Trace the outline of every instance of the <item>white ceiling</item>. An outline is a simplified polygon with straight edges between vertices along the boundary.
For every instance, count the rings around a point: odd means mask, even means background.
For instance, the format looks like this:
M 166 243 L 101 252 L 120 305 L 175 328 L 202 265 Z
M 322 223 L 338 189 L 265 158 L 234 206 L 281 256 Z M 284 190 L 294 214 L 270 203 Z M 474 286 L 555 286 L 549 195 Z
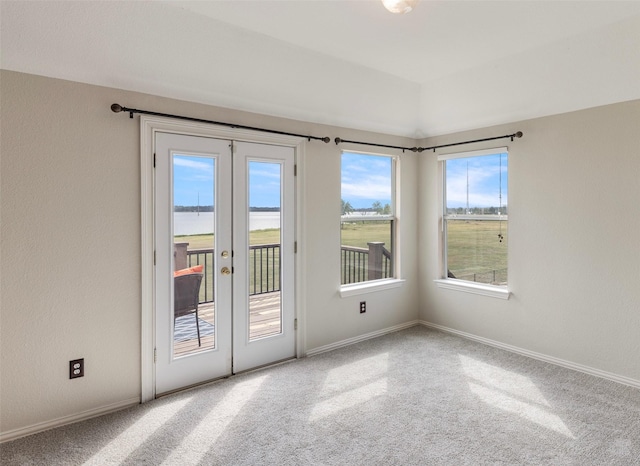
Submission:
M 1 64 L 2 68 L 297 119 L 419 138 L 640 98 L 640 1 L 423 1 L 408 15 L 394 15 L 386 11 L 378 0 L 342 1 L 263 1 L 71 2 L 1 1 Z

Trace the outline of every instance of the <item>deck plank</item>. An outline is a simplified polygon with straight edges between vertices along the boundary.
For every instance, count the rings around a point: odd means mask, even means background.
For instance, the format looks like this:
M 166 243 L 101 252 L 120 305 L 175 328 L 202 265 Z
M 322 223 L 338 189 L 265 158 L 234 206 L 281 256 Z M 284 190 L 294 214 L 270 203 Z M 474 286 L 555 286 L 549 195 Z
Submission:
M 280 333 L 281 323 L 280 292 L 272 292 L 263 294 L 250 296 L 249 304 L 250 308 L 250 339 L 260 338 L 268 335 Z M 188 354 L 208 350 L 214 348 L 214 335 L 201 337 L 202 346 L 198 348 L 198 342 L 197 338 L 185 341 L 178 342 L 174 342 L 174 352 L 175 357 L 184 356 Z M 215 303 L 204 303 L 199 306 L 199 317 L 213 325 L 215 322 Z

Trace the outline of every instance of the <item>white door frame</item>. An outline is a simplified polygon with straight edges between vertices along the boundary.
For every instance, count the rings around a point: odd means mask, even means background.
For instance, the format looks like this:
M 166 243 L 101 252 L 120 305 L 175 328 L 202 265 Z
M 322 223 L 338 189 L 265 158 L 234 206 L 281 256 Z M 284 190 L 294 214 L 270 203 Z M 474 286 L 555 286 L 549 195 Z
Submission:
M 303 357 L 306 351 L 306 333 L 304 300 L 306 280 L 303 273 L 305 262 L 304 246 L 300 239 L 305 237 L 303 230 L 304 198 L 304 151 L 306 139 L 302 137 L 290 136 L 181 120 L 144 115 L 140 117 L 141 167 L 141 403 L 155 399 L 155 376 L 154 351 L 155 345 L 154 326 L 155 322 L 154 299 L 154 171 L 155 135 L 158 131 L 239 141 L 280 145 L 294 148 L 297 168 L 297 176 L 295 181 L 296 223 L 296 237 L 298 249 L 295 259 L 295 316 L 297 320 L 296 345 L 296 357 Z
M 233 295 L 233 372 L 237 373 L 286 359 L 291 358 L 296 345 L 295 314 L 295 187 L 294 164 L 295 150 L 289 147 L 241 142 L 234 142 L 233 193 L 234 210 L 233 221 L 234 282 Z M 250 337 L 252 305 L 248 288 L 250 280 L 250 200 L 252 163 L 268 164 L 271 168 L 278 167 L 279 183 L 278 193 L 280 213 L 279 264 L 280 273 L 279 292 L 279 311 L 280 329 L 264 337 Z M 260 271 L 261 265 L 253 267 Z

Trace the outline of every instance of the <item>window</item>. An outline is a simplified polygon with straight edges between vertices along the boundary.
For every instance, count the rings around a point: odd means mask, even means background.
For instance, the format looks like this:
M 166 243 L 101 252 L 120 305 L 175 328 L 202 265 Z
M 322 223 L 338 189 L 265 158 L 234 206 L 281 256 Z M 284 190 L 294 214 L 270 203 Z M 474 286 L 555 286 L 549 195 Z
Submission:
M 395 157 L 351 152 L 343 152 L 341 163 L 341 284 L 346 285 L 390 278 L 394 278 L 396 266 L 395 255 L 395 231 L 397 227 L 395 193 L 396 184 L 395 177 L 397 161 Z
M 444 266 L 442 272 L 443 278 L 506 287 L 508 272 L 507 258 L 508 230 L 508 153 L 506 147 L 489 150 L 443 155 L 438 158 L 442 165 L 444 185 L 443 194 L 443 259 Z

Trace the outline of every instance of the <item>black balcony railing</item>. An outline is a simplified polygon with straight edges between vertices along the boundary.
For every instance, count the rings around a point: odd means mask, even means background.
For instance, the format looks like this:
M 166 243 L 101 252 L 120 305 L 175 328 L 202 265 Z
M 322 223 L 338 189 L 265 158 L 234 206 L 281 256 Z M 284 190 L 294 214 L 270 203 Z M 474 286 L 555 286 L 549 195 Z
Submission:
M 249 263 L 250 273 L 249 294 L 254 295 L 273 292 L 280 290 L 280 244 L 266 244 L 264 245 L 254 245 L 249 247 Z M 210 248 L 197 249 L 187 250 L 187 267 L 192 267 L 198 265 L 204 265 L 204 275 L 200 291 L 200 303 L 210 302 L 214 301 L 213 259 L 214 249 Z
M 200 290 L 200 303 L 213 302 L 214 300 L 214 288 L 213 271 L 214 261 L 213 256 L 214 252 L 214 248 L 205 248 L 203 249 L 199 249 L 187 250 L 187 266 L 192 267 L 196 265 L 204 265 L 203 274 L 203 278 Z
M 265 245 L 254 245 L 249 247 L 249 269 L 250 273 L 249 282 L 249 295 L 255 295 L 273 292 L 280 290 L 280 244 L 267 244 Z
M 341 246 L 341 284 L 347 284 L 391 277 L 393 273 L 391 253 L 384 247 L 384 243 L 369 243 L 369 249 L 346 246 Z M 280 244 L 265 244 L 263 245 L 254 245 L 249 247 L 249 295 L 255 295 L 280 291 Z M 209 248 L 187 250 L 186 264 L 189 268 L 200 264 L 204 266 L 202 283 L 200 291 L 200 303 L 214 302 L 214 248 Z
M 380 242 L 369 242 L 368 248 L 364 248 L 345 246 L 341 246 L 341 284 L 349 284 L 392 277 L 393 272 L 391 252 L 384 248 L 384 243 Z
M 341 284 L 347 284 L 367 281 L 368 249 L 355 247 L 341 246 Z

